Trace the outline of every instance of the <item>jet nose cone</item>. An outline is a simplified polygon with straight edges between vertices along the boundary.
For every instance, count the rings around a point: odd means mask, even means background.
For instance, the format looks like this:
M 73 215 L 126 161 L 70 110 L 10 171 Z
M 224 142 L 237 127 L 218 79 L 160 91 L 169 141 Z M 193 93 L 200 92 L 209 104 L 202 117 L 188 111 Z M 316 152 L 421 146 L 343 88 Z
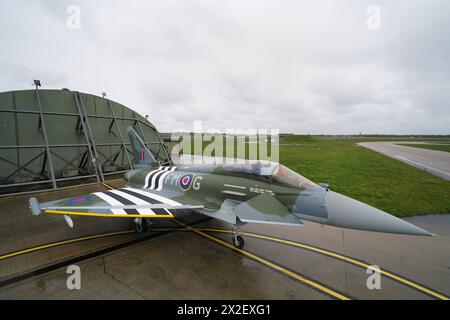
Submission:
M 414 235 L 426 235 L 428 236 L 433 235 L 427 231 L 378 209 L 348 197 L 332 191 L 328 191 L 325 199 L 325 203 L 328 214 L 328 223 L 335 226 L 362 230 L 379 232 L 403 234 Z

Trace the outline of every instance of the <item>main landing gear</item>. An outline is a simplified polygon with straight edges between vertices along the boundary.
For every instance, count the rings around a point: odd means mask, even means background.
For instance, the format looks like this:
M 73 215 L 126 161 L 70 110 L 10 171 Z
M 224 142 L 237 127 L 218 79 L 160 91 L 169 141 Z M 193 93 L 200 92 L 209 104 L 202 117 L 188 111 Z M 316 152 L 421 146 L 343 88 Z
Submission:
M 233 237 L 233 245 L 238 248 L 241 249 L 244 247 L 245 242 L 242 236 L 239 235 L 239 226 L 235 225 L 233 225 L 232 233 Z
M 146 220 L 148 219 L 142 218 L 137 218 L 134 220 L 135 224 L 135 231 L 138 233 L 143 233 L 147 232 L 149 224 L 151 224 Z

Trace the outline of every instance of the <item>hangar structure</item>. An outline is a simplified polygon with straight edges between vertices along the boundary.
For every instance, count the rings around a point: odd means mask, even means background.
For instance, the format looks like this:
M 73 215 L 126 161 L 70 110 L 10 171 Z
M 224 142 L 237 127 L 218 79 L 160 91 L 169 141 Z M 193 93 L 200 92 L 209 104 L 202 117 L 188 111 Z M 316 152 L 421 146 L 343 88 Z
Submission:
M 39 89 L 40 82 L 35 79 L 36 89 L 4 92 L 0 93 L 0 196 L 31 192 L 35 190 L 51 190 L 70 185 L 103 182 L 112 176 L 133 169 L 132 154 L 126 128 L 132 126 L 137 131 L 153 155 L 163 164 L 172 164 L 169 152 L 156 128 L 147 119 L 121 104 L 106 98 L 67 89 L 57 90 L 49 90 Z

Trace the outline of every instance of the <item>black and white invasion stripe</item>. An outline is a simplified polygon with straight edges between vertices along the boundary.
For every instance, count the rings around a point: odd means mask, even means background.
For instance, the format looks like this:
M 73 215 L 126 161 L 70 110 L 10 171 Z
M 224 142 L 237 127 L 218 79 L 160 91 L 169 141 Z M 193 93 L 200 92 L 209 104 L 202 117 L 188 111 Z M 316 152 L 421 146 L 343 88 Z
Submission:
M 157 204 L 164 203 L 159 201 L 158 201 L 150 197 L 146 194 L 145 195 L 134 191 L 129 189 L 119 189 L 119 192 L 127 194 L 129 197 L 133 197 L 133 199 L 137 199 L 136 203 L 137 202 L 141 202 L 138 204 Z M 152 211 L 156 214 L 161 214 L 166 215 L 171 213 L 166 209 L 161 209 L 163 208 L 159 209 L 152 209 Z
M 152 197 L 148 196 L 149 192 L 139 192 L 139 189 L 123 188 L 125 189 L 112 190 L 101 192 L 92 193 L 97 196 L 112 206 L 140 205 L 145 205 L 165 203 L 167 202 L 157 200 Z M 148 215 L 172 215 L 167 209 L 161 208 L 154 209 L 146 208 L 141 208 L 137 209 L 111 209 L 112 214 L 130 214 L 137 215 L 135 214 Z
M 144 188 L 149 189 L 157 190 L 161 190 L 164 182 L 165 177 L 171 172 L 175 170 L 177 166 L 160 166 L 159 168 L 148 173 L 145 179 L 144 184 Z
M 168 175 L 176 169 L 176 166 L 172 166 L 165 172 L 162 175 L 158 176 L 155 186 L 156 190 L 158 191 L 162 190 L 162 189 L 164 182 L 164 181 L 167 176 Z
M 145 190 L 128 187 L 119 190 L 128 190 L 142 195 L 150 198 L 155 201 L 159 201 L 154 203 L 163 203 L 168 204 L 174 206 L 181 206 L 182 204 L 169 198 L 165 197 L 161 195 L 146 191 Z
M 148 188 L 151 180 L 154 175 L 165 168 L 166 167 L 160 166 L 159 168 L 152 171 L 148 173 L 145 179 L 143 188 Z
M 107 203 L 112 206 L 122 206 L 123 204 L 119 201 L 115 199 L 116 198 L 110 196 L 104 192 L 97 192 L 92 194 L 100 198 Z M 114 214 L 128 214 L 122 209 L 111 209 L 111 212 Z

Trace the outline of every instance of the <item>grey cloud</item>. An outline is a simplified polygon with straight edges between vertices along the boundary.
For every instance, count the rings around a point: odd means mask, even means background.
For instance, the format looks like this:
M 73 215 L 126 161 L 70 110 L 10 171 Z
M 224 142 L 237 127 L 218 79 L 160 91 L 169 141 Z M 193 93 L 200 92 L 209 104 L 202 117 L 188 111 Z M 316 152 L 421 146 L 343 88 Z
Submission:
M 20 1 L 1 1 L 0 20 L 0 36 L 3 42 L 0 57 L 0 90 L 27 89 L 33 78 L 41 78 L 44 87 L 66 87 L 96 94 L 106 90 L 109 97 L 133 108 L 142 114 L 149 114 L 152 121 L 161 131 L 192 127 L 192 120 L 203 120 L 212 128 L 278 128 L 283 132 L 339 134 L 344 133 L 412 133 L 449 134 L 450 106 L 450 41 L 447 35 L 450 25 L 447 15 L 450 3 L 444 0 L 379 2 L 375 1 L 350 1 L 345 7 L 333 1 L 275 1 L 265 0 L 240 2 L 232 1 L 82 1 Z M 366 8 L 374 3 L 381 7 L 382 28 L 374 32 L 366 28 Z M 67 6 L 73 3 L 81 7 L 82 30 L 72 31 L 66 28 Z

